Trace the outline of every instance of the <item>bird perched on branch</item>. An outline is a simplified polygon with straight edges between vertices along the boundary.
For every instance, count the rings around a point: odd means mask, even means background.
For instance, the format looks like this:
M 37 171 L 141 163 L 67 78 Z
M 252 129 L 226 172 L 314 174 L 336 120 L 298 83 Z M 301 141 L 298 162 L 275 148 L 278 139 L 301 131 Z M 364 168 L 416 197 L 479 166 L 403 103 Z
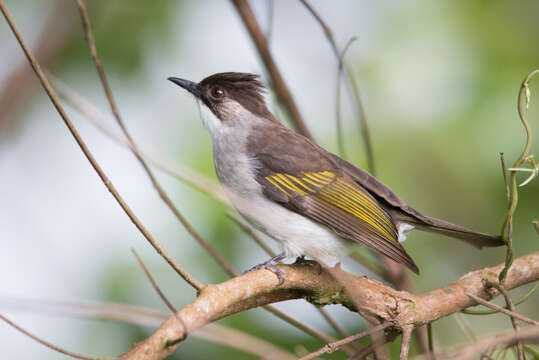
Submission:
M 505 243 L 497 236 L 476 232 L 451 223 L 424 215 L 410 207 L 382 183 L 370 174 L 322 148 L 310 140 L 279 123 L 267 108 L 263 97 L 264 87 L 255 74 L 227 72 L 211 75 L 198 83 L 174 77 L 168 79 L 195 95 L 203 123 L 212 138 L 214 163 L 217 176 L 231 202 L 241 215 L 255 227 L 281 243 L 282 253 L 255 268 L 266 268 L 278 275 L 282 284 L 283 273 L 274 266 L 281 259 L 310 256 L 326 265 L 333 265 L 358 244 L 364 245 L 418 273 L 418 268 L 401 244 L 407 231 L 415 228 L 439 233 L 466 241 L 475 246 L 500 246 Z

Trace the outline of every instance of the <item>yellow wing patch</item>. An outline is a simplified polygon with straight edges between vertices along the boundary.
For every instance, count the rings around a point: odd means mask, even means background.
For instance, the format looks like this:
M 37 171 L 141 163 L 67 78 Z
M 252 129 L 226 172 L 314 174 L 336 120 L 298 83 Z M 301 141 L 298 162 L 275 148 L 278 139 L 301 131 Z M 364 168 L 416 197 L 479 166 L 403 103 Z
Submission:
M 290 196 L 295 192 L 305 196 L 309 193 L 315 193 L 325 186 L 332 182 L 336 175 L 328 171 L 316 173 L 312 172 L 308 173 L 303 173 L 303 177 L 298 177 L 287 174 L 283 174 L 279 173 L 264 178 L 288 196 Z
M 276 188 L 290 197 L 297 195 L 306 195 L 313 196 L 345 211 L 353 215 L 368 224 L 377 232 L 389 241 L 396 241 L 397 236 L 395 227 L 390 218 L 377 202 L 358 188 L 350 184 L 345 180 L 328 171 L 322 172 L 304 172 L 300 177 L 279 173 L 265 177 L 267 181 L 276 187 Z

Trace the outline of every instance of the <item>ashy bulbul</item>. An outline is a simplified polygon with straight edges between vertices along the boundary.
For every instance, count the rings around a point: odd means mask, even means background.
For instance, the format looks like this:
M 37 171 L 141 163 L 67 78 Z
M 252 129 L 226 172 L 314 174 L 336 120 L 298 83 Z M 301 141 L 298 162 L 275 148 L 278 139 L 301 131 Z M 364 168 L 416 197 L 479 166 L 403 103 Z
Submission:
M 504 245 L 500 237 L 477 232 L 422 214 L 410 207 L 381 182 L 368 173 L 322 148 L 305 137 L 289 129 L 278 122 L 267 108 L 263 97 L 264 87 L 255 74 L 228 72 L 211 75 L 198 83 L 174 77 L 168 79 L 190 92 L 196 98 L 203 124 L 212 137 L 214 163 L 217 176 L 231 202 L 241 215 L 253 226 L 280 242 L 283 253 L 254 268 L 266 268 L 278 275 L 281 283 L 284 279 L 282 273 L 273 265 L 285 258 L 301 258 L 306 255 L 331 266 L 360 243 L 419 273 L 419 269 L 401 245 L 406 232 L 414 228 L 435 232 L 466 241 L 478 247 Z

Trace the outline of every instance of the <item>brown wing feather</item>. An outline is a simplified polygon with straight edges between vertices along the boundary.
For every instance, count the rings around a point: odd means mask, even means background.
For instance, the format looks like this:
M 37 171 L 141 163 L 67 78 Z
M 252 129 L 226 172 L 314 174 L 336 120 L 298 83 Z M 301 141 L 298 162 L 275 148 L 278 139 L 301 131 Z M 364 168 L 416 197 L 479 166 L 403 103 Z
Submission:
M 399 263 L 403 264 L 419 275 L 419 269 L 401 245 L 397 242 L 392 242 L 388 241 L 378 233 L 372 230 L 367 224 L 351 214 L 341 210 L 319 199 L 312 197 L 297 197 L 291 201 L 292 208 L 313 220 L 326 226 L 340 236 L 347 239 L 354 240 L 386 256 Z
M 260 164 L 257 170 L 257 181 L 262 185 L 264 193 L 268 198 L 329 228 L 341 237 L 355 241 L 371 248 L 400 263 L 404 264 L 417 273 L 417 267 L 397 240 L 397 232 L 392 218 L 385 208 L 360 184 L 348 175 L 332 155 L 309 140 L 276 122 L 266 123 L 262 127 L 253 127 L 248 144 L 248 151 Z M 309 173 L 316 174 L 314 179 L 305 175 Z
M 309 218 L 327 227 L 341 237 L 356 241 L 396 261 L 405 265 L 418 274 L 418 268 L 397 240 L 397 231 L 390 216 L 367 191 L 363 189 L 351 179 L 344 176 L 339 176 L 329 171 L 320 172 L 303 172 L 294 175 L 279 173 L 275 173 L 265 176 L 263 183 L 267 195 L 288 208 Z
M 396 221 L 403 221 L 411 223 L 420 229 L 441 233 L 445 235 L 460 239 L 480 248 L 484 246 L 490 247 L 501 246 L 505 244 L 499 235 L 493 235 L 475 231 L 446 221 L 424 215 L 409 206 L 386 186 L 381 182 L 370 174 L 333 154 L 328 153 L 329 155 L 347 175 L 360 184 L 373 195 L 382 202 L 387 202 Z

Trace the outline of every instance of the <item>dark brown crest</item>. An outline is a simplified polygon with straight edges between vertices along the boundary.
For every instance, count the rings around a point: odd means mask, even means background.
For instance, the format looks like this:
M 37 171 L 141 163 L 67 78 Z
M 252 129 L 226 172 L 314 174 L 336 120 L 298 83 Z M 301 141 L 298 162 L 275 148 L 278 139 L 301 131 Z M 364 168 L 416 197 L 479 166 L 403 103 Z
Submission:
M 201 94 L 200 98 L 219 118 L 219 103 L 226 98 L 236 101 L 253 114 L 267 118 L 273 119 L 273 117 L 267 108 L 263 95 L 265 91 L 265 87 L 262 82 L 258 80 L 259 76 L 255 74 L 232 72 L 225 72 L 212 75 L 204 79 L 197 84 Z M 224 91 L 221 98 L 213 96 L 218 93 L 218 89 Z

